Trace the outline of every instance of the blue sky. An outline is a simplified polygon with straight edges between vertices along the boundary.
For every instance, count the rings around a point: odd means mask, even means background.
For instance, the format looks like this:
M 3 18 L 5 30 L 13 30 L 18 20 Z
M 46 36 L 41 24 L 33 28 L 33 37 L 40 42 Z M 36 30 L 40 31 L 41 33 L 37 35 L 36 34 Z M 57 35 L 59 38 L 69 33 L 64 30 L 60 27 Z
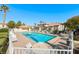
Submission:
M 9 4 L 7 5 L 9 8 L 9 12 L 8 10 L 7 15 L 6 22 L 11 21 L 9 20 L 19 21 L 19 20 L 25 23 L 25 24 L 32 25 L 35 23 L 39 23 L 39 21 L 43 21 L 48 23 L 53 22 L 58 22 L 62 23 L 68 21 L 66 20 L 74 16 L 78 16 L 79 14 L 79 5 L 75 4 L 76 5 L 72 4 Z M 4 13 L 0 12 L 0 24 L 2 21 L 2 14 Z

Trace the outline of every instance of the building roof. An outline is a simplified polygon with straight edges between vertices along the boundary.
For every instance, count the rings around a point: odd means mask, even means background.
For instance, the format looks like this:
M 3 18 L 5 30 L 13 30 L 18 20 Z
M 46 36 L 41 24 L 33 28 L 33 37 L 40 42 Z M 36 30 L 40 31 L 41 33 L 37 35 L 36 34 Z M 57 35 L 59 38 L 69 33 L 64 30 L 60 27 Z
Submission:
M 3 24 L 1 23 L 0 23 L 1 26 Z M 7 25 L 7 24 L 8 23 L 4 24 Z
M 31 28 L 31 26 L 25 25 L 22 25 L 18 27 L 22 28 Z
M 62 25 L 62 23 L 49 23 L 45 26 L 57 26 Z

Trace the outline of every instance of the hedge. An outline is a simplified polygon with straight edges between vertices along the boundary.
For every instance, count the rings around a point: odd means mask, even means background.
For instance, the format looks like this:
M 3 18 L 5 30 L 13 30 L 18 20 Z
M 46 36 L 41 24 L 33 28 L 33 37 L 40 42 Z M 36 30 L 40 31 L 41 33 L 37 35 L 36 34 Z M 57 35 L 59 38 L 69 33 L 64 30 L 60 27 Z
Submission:
M 8 32 L 8 29 L 6 28 L 2 28 L 1 30 L 0 28 L 0 32 Z
M 2 29 L 0 29 L 0 54 L 5 54 L 8 48 L 9 43 L 8 30 L 9 29 L 4 28 Z

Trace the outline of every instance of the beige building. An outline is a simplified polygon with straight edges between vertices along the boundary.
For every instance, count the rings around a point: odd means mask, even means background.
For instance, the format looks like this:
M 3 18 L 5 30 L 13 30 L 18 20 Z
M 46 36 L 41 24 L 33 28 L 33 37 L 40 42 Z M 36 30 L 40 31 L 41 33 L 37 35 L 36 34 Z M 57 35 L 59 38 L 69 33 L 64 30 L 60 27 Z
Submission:
M 7 28 L 7 24 L 4 25 L 4 27 L 2 25 L 2 23 L 0 23 L 0 30 L 2 28 L 6 28 Z
M 19 26 L 19 29 L 30 31 L 31 31 L 31 26 L 24 25 L 20 25 L 22 26 Z
M 22 25 L 17 28 L 14 28 L 14 31 L 18 31 L 16 32 L 21 31 L 31 31 L 32 30 L 31 26 L 26 25 Z
M 64 25 L 61 23 L 49 23 L 44 26 L 52 28 L 50 29 L 53 30 L 57 30 L 61 31 L 64 30 Z
M 47 23 L 45 24 L 40 24 L 37 26 L 36 26 L 38 31 L 48 30 L 52 30 L 52 31 L 56 30 L 60 31 L 64 30 L 65 26 L 64 28 L 64 24 L 60 23 Z M 36 30 L 36 29 L 35 28 L 35 30 Z

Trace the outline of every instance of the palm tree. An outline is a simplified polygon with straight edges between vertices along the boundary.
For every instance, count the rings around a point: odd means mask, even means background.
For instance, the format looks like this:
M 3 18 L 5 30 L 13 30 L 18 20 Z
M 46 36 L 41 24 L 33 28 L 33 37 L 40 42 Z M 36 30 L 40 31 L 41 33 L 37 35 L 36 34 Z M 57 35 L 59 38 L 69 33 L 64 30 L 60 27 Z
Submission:
M 2 26 L 4 27 L 5 26 L 6 14 L 6 12 L 10 9 L 5 5 L 4 4 L 0 7 L 0 11 L 3 11 L 4 12 L 3 17 L 3 21 Z
M 40 23 L 39 26 L 41 29 L 41 30 L 45 30 L 46 29 L 45 24 L 46 26 L 46 23 L 42 21 L 38 22 Z

